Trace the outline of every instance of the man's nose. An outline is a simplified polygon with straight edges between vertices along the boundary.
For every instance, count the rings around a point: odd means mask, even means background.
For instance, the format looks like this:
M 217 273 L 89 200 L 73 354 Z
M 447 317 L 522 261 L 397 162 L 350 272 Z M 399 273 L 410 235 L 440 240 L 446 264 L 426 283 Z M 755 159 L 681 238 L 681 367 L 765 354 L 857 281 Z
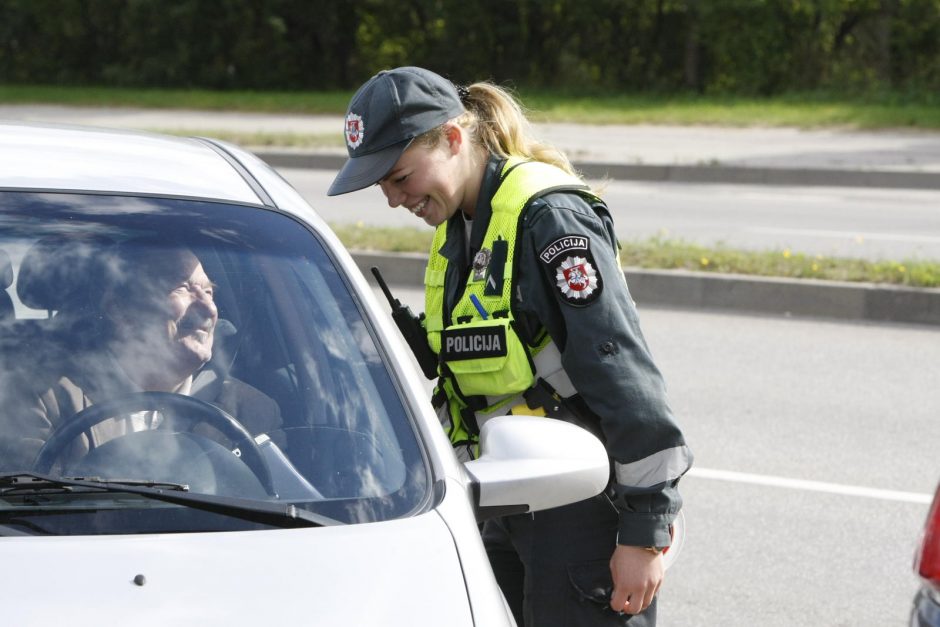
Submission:
M 191 292 L 193 295 L 193 302 L 213 315 L 217 315 L 217 309 L 211 292 L 199 286 L 194 286 Z

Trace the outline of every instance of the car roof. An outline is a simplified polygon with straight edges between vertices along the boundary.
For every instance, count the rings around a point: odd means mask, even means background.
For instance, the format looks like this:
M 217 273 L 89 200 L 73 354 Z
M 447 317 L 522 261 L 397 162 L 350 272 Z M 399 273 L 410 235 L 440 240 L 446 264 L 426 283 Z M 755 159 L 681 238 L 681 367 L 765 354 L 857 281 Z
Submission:
M 243 170 L 227 152 L 216 144 L 199 138 L 180 138 L 140 132 L 99 128 L 0 121 L 0 189 L 62 190 L 178 196 L 263 204 L 243 174 Z

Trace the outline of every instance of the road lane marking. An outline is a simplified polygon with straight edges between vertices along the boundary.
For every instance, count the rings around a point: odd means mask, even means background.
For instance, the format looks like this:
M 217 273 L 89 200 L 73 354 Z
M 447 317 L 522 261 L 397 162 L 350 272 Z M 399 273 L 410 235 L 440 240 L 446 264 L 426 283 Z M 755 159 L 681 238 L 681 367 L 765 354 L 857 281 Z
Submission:
M 744 228 L 745 232 L 780 235 L 796 235 L 800 236 L 856 240 L 860 238 L 862 240 L 902 242 L 929 243 L 933 244 L 940 243 L 940 237 L 905 234 L 889 234 L 870 232 L 861 232 L 813 229 L 798 229 L 755 227 Z
M 687 476 L 736 482 L 820 492 L 911 503 L 930 504 L 933 498 L 932 494 L 927 494 L 880 489 L 773 476 L 694 467 L 687 472 Z

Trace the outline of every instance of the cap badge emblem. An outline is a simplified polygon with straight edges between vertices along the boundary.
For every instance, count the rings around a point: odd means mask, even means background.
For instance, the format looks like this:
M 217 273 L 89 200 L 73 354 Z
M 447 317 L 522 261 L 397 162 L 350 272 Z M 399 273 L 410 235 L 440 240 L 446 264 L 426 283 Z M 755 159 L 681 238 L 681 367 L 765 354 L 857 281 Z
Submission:
M 364 126 L 362 117 L 354 113 L 350 112 L 346 117 L 345 126 L 345 130 L 346 142 L 350 149 L 354 149 L 358 147 L 362 144 L 364 136 Z

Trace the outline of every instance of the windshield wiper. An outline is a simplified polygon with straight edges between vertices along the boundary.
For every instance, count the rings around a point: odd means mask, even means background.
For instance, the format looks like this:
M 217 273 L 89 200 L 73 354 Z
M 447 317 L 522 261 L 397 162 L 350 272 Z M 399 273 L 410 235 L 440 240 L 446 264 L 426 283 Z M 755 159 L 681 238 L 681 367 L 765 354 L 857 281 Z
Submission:
M 135 486 L 164 489 L 185 492 L 189 492 L 190 488 L 188 484 L 140 479 L 122 479 L 94 477 L 63 477 L 65 480 L 89 482 L 97 484 L 104 484 L 126 486 Z
M 188 493 L 188 485 L 144 480 L 112 480 L 95 477 L 89 478 L 74 478 L 56 477 L 30 472 L 0 473 L 0 496 L 14 492 L 18 494 L 42 493 L 57 489 L 67 492 L 75 488 L 108 492 L 134 494 L 161 501 L 263 524 L 284 528 L 315 527 L 343 524 L 336 520 L 316 514 L 288 503 L 280 503 L 211 495 Z
M 130 479 L 103 479 L 99 477 L 69 477 L 53 478 L 31 473 L 18 473 L 0 474 L 0 495 L 23 494 L 33 494 L 39 492 L 75 492 L 74 488 L 79 486 L 73 482 L 80 482 L 93 485 L 81 485 L 87 490 L 108 491 L 108 485 L 133 486 L 156 488 L 188 492 L 190 487 L 186 484 L 150 480 Z

